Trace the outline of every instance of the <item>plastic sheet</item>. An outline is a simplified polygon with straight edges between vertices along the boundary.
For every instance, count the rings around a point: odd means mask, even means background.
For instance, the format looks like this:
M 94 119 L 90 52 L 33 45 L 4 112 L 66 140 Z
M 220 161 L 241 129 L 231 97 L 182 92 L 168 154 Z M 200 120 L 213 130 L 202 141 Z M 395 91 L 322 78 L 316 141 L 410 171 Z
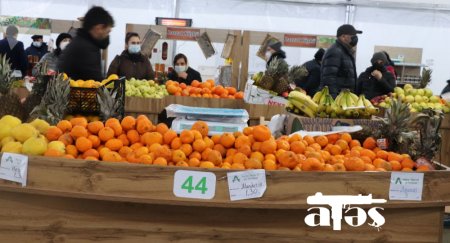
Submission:
M 167 112 L 167 117 L 185 118 L 189 120 L 198 120 L 213 121 L 231 123 L 247 123 L 249 119 L 249 113 L 244 109 L 234 109 L 214 108 L 194 107 L 172 104 L 165 108 Z

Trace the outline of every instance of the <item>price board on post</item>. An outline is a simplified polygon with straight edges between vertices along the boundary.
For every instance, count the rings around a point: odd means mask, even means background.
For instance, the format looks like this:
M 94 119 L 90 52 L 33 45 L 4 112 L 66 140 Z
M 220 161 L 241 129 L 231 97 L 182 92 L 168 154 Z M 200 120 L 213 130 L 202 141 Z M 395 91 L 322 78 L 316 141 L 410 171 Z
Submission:
M 206 172 L 183 170 L 179 170 L 175 172 L 174 181 L 173 192 L 176 197 L 188 198 L 203 199 L 210 199 L 214 198 L 215 194 L 216 182 L 216 177 L 214 173 L 210 172 Z

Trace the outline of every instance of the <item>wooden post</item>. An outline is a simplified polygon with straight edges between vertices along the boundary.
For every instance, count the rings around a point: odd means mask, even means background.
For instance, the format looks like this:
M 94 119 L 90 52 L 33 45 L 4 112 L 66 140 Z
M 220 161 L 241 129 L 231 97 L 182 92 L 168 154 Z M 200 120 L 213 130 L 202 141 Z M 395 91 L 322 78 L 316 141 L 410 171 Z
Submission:
M 248 78 L 249 57 L 250 39 L 250 32 L 248 31 L 244 31 L 242 35 L 242 39 L 241 58 L 241 66 L 240 75 L 239 90 L 243 91 L 247 82 Z

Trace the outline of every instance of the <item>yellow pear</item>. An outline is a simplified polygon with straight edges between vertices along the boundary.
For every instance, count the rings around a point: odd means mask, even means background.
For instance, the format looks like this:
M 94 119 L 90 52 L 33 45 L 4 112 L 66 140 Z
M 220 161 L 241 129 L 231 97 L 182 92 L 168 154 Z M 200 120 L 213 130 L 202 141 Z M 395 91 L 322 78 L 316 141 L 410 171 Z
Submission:
M 34 119 L 30 124 L 37 129 L 40 133 L 41 134 L 46 134 L 48 129 L 50 128 L 50 124 L 44 120 L 38 119 Z
M 65 154 L 65 144 L 63 142 L 59 141 L 53 141 L 48 144 L 48 149 L 54 149 L 61 152 L 63 154 Z
M 1 121 L 0 124 L 0 140 L 1 140 L 6 137 L 10 136 L 12 127 L 10 125 L 2 123 Z
M 41 136 L 37 137 L 32 137 L 27 140 L 23 143 L 22 152 L 23 154 L 32 155 L 42 155 L 46 152 L 48 145 L 47 141 L 44 136 Z
M 1 152 L 17 153 L 21 153 L 22 151 L 22 144 L 19 142 L 7 142 L 2 148 Z
M 4 137 L 1 141 L 1 146 L 5 146 L 6 143 L 11 142 L 15 142 L 15 139 L 11 136 L 7 136 L 9 137 Z
M 22 124 L 15 127 L 11 130 L 11 133 L 15 140 L 16 140 L 23 143 L 24 142 L 30 138 L 32 137 L 36 137 L 39 135 L 39 131 L 33 126 L 31 124 L 25 123 L 26 124 Z
M 13 128 L 23 123 L 21 121 L 19 118 L 9 115 L 5 115 L 0 119 L 0 123 L 8 125 Z

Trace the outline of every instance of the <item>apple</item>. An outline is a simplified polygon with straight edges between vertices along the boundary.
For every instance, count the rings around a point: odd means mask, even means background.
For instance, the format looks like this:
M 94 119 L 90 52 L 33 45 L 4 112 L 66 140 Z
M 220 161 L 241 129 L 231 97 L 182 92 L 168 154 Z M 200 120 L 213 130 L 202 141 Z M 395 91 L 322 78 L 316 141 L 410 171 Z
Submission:
M 422 97 L 423 96 L 417 95 L 414 97 L 415 102 L 419 103 L 424 101 Z
M 403 94 L 406 92 L 400 87 L 395 87 L 394 89 L 394 93 L 399 94 L 397 95 Z
M 429 88 L 425 88 L 424 90 L 425 94 L 427 97 L 431 97 L 433 94 L 432 90 Z
M 410 84 L 406 84 L 403 89 L 405 90 L 403 91 L 407 91 L 406 92 L 412 89 L 414 89 L 414 87 Z
M 431 96 L 429 99 L 430 102 L 435 103 L 439 103 L 440 102 L 440 98 L 437 96 Z
M 406 97 L 404 93 L 398 95 L 398 99 L 402 100 L 404 102 L 406 99 Z
M 424 89 L 417 89 L 417 95 L 424 96 L 425 94 L 425 93 Z
M 413 103 L 415 100 L 414 96 L 410 95 L 408 95 L 408 97 L 407 95 L 405 99 L 407 103 Z

